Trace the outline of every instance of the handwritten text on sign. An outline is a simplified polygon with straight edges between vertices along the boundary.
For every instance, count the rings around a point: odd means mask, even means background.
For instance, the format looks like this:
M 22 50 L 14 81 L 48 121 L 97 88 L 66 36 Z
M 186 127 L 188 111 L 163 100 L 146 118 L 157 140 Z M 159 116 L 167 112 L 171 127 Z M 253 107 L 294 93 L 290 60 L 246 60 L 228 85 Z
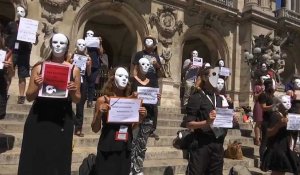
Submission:
M 112 123 L 132 123 L 139 122 L 139 109 L 141 105 L 141 101 L 140 99 L 124 98 L 110 98 L 110 107 L 111 107 L 109 111 L 107 122 Z
M 202 67 L 203 63 L 203 58 L 197 57 L 193 57 L 193 65 L 196 66 Z
M 157 100 L 157 96 L 159 92 L 159 88 L 143 87 L 137 87 L 138 97 L 139 99 L 143 99 L 143 103 L 146 104 L 157 104 L 158 98 Z
M 17 40 L 22 41 L 33 43 L 37 42 L 36 41 L 36 35 L 38 28 L 38 21 L 25 18 L 21 18 L 20 20 L 19 27 L 18 31 Z
M 232 124 L 233 118 L 233 109 L 219 108 L 217 108 L 217 114 L 215 119 L 213 123 L 213 127 L 230 128 L 234 127 L 233 126 L 233 122 Z
M 300 130 L 300 114 L 289 113 L 288 116 L 287 130 Z
M 4 63 L 6 56 L 6 51 L 2 50 L 0 50 L 0 69 L 3 69 L 4 65 L 3 61 Z
M 77 66 L 80 70 L 80 72 L 84 74 L 84 73 L 86 69 L 86 63 L 88 58 L 87 57 L 87 56 L 76 54 L 74 54 L 73 60 L 74 60 L 73 64 Z
M 101 43 L 100 42 L 99 38 L 97 37 L 86 37 L 85 40 L 87 48 L 88 47 L 92 47 L 99 48 Z

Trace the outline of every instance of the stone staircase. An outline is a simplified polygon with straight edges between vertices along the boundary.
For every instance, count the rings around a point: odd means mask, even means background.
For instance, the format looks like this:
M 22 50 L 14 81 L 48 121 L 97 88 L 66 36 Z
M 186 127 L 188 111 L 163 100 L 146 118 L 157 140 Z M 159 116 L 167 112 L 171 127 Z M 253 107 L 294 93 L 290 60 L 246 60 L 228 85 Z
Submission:
M 175 137 L 178 130 L 182 128 L 179 127 L 183 116 L 181 113 L 180 108 L 167 108 L 159 107 L 159 111 L 157 132 L 160 136 L 160 138 L 157 142 L 154 138 L 149 138 L 147 146 L 146 158 L 144 164 L 144 171 L 145 175 L 181 175 L 185 174 L 186 166 L 187 165 L 186 154 L 184 151 L 178 150 L 172 147 L 172 141 Z M 31 103 L 27 102 L 25 104 L 21 105 L 16 104 L 17 96 L 15 92 L 17 92 L 17 88 L 15 84 L 12 84 L 10 91 L 11 96 L 10 97 L 7 108 L 7 114 L 4 120 L 0 120 L 0 133 L 4 133 L 15 137 L 15 141 L 13 149 L 0 154 L 0 175 L 16 175 L 18 164 L 22 140 L 24 124 L 31 106 Z M 253 145 L 252 132 L 252 125 L 240 122 L 240 129 L 229 129 L 224 145 L 226 149 L 228 143 L 237 140 L 243 143 L 243 148 L 244 156 L 243 160 L 237 160 L 225 159 L 225 163 L 223 169 L 223 174 L 227 175 L 231 167 L 235 165 L 243 165 L 247 167 L 255 174 L 268 174 L 266 173 L 262 173 L 259 169 L 254 167 L 258 165 L 258 147 Z M 92 132 L 90 126 L 93 115 L 93 109 L 86 108 L 83 129 L 85 136 L 81 137 L 74 136 L 74 147 L 72 157 L 72 175 L 78 175 L 78 169 L 84 158 L 91 153 L 96 153 L 96 147 L 98 143 L 99 133 L 96 134 Z M 13 83 L 17 82 L 15 79 Z

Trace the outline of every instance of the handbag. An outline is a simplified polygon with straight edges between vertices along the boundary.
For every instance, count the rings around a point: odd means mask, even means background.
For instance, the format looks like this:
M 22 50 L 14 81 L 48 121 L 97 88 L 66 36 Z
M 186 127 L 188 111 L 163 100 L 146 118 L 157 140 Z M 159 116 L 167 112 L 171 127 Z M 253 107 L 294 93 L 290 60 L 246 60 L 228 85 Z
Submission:
M 241 143 L 239 143 L 236 141 L 232 142 L 234 143 L 229 143 L 227 149 L 225 151 L 225 158 L 240 160 L 242 160 L 243 159 L 243 155 L 241 147 Z
M 79 168 L 79 175 L 95 175 L 95 165 L 96 155 L 94 154 L 89 154 L 83 161 Z
M 192 149 L 199 145 L 198 144 L 197 140 L 196 142 L 194 131 L 193 133 L 190 129 L 182 129 L 184 130 L 179 130 L 176 137 L 173 141 L 173 145 L 175 148 L 183 150 L 188 149 Z
M 13 135 L 9 135 L 1 133 L 0 134 L 0 153 L 10 150 L 12 150 L 14 146 L 15 138 Z

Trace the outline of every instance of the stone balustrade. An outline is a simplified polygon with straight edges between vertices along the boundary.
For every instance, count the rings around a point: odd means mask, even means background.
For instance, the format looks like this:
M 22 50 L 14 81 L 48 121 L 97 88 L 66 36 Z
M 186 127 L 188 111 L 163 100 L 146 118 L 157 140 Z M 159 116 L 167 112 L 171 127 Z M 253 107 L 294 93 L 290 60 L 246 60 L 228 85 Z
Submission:
M 275 16 L 278 18 L 286 18 L 298 21 L 300 22 L 300 13 L 295 12 L 287 9 L 286 8 L 282 8 L 280 9 L 275 12 Z
M 212 1 L 226 6 L 231 7 L 233 8 L 234 6 L 234 1 L 236 0 L 202 0 L 206 2 L 211 2 Z

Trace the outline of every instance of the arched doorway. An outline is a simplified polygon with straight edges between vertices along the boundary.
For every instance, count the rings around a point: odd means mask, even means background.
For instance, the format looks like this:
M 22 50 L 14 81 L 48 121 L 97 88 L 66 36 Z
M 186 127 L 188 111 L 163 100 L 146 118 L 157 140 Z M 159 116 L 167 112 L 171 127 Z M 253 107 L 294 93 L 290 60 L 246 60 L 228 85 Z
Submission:
M 14 6 L 10 1 L 4 0 L 0 0 L 0 8 L 1 6 L 0 15 L 0 22 L 2 26 L 3 24 L 4 28 L 9 22 L 14 20 L 15 18 L 15 10 Z
M 87 30 L 93 30 L 96 36 L 101 36 L 103 41 L 102 46 L 105 52 L 108 56 L 109 63 L 109 67 L 123 66 L 128 68 L 130 68 L 131 58 L 133 53 L 136 52 L 136 41 L 135 43 L 136 36 L 130 33 L 130 31 L 126 25 L 126 24 L 116 17 L 103 14 L 100 16 L 96 16 L 92 18 L 87 22 L 85 26 L 84 33 L 85 34 Z
M 87 30 L 93 30 L 97 36 L 101 35 L 103 39 L 103 46 L 109 57 L 110 67 L 119 66 L 125 66 L 130 70 L 132 69 L 131 62 L 134 55 L 137 51 L 142 49 L 142 38 L 148 34 L 148 29 L 146 23 L 144 19 L 137 11 L 127 4 L 123 3 L 115 2 L 105 2 L 93 1 L 88 3 L 82 7 L 75 18 L 72 26 L 71 37 L 73 39 L 71 42 L 75 43 L 75 39 L 79 36 L 83 36 Z

